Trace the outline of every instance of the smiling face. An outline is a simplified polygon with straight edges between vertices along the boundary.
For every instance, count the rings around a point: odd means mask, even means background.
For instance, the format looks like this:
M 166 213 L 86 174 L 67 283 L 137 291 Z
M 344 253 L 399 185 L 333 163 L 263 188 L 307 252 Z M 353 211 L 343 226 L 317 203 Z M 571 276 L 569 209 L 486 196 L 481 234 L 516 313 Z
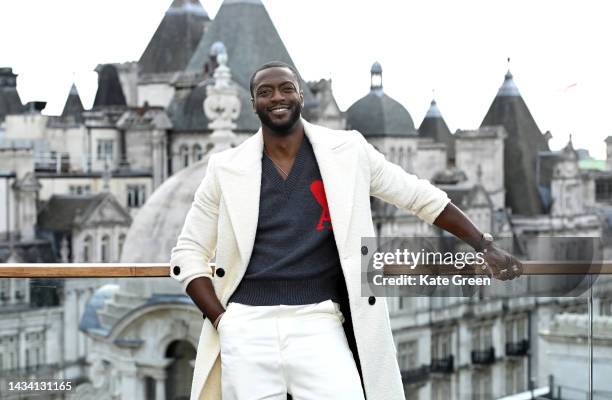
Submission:
M 254 76 L 253 95 L 252 102 L 254 111 L 256 112 L 263 126 L 273 133 L 283 136 L 287 135 L 293 131 L 300 119 L 304 99 L 297 80 L 292 71 L 287 68 L 281 67 L 271 67 L 260 71 Z

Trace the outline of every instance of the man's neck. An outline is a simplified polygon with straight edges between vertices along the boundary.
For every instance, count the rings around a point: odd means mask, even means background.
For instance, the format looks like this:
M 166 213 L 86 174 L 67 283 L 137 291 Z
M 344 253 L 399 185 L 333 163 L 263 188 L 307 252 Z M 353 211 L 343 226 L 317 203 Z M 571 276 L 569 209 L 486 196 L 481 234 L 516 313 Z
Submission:
M 286 135 L 279 135 L 266 129 L 262 129 L 265 150 L 269 156 L 277 160 L 292 160 L 295 158 L 304 137 L 304 129 L 301 120 L 290 133 Z

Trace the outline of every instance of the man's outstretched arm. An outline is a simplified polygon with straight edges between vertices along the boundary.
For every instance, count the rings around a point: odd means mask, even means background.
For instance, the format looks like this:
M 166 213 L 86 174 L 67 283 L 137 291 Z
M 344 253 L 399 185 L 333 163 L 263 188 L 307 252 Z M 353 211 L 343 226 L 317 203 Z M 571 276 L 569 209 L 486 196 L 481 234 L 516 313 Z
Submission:
M 493 246 L 492 242 L 484 240 L 482 233 L 461 210 L 452 204 L 446 193 L 437 188 L 428 181 L 406 172 L 399 166 L 386 160 L 385 156 L 368 143 L 362 135 L 357 133 L 369 161 L 371 175 L 370 182 L 370 194 L 398 207 L 409 210 L 420 218 L 449 232 L 466 242 L 479 251 L 483 251 L 486 264 L 484 272 L 499 279 L 512 279 L 522 273 L 522 264 L 512 256 L 506 252 Z
M 459 238 L 477 250 L 482 250 L 482 233 L 463 212 L 452 203 L 448 203 L 443 210 L 434 221 L 433 224 Z
M 483 256 L 486 264 L 488 274 L 502 280 L 513 279 L 519 276 L 522 272 L 522 264 L 516 258 L 505 251 L 494 246 L 492 242 L 485 239 L 482 233 L 463 212 L 452 203 L 448 203 L 435 220 L 433 224 L 446 231 L 451 233 L 471 246 L 476 250 L 483 252 Z

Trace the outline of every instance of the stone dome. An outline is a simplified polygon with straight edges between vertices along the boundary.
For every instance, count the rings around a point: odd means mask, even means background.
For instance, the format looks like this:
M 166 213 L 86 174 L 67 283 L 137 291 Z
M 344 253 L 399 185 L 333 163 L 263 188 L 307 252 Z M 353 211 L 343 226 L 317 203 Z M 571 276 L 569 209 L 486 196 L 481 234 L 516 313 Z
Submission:
M 205 175 L 210 155 L 206 155 L 202 160 L 187 167 L 175 173 L 157 188 L 136 215 L 126 237 L 123 247 L 121 263 L 169 263 L 171 249 L 175 246 L 186 217 L 194 198 L 195 193 Z M 160 278 L 142 279 L 124 278 L 121 287 L 123 291 L 128 290 L 145 298 L 155 293 L 182 293 L 182 287 L 169 277 L 168 279 Z
M 380 90 L 373 90 L 349 107 L 347 111 L 347 128 L 357 130 L 365 136 L 416 136 L 417 134 L 413 120 L 408 111 L 398 102 Z
M 370 71 L 371 75 L 371 81 L 370 92 L 350 106 L 347 111 L 347 128 L 357 130 L 365 136 L 416 136 L 417 134 L 413 120 L 408 111 L 398 102 L 384 93 L 382 83 L 382 66 L 376 61 L 372 66 Z

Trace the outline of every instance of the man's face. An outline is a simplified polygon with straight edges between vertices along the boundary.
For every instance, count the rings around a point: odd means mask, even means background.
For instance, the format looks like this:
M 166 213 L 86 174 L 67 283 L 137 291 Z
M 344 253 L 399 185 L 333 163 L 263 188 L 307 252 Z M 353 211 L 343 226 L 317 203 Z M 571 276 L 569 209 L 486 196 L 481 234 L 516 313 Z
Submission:
M 254 109 L 263 125 L 272 131 L 281 135 L 290 133 L 298 121 L 300 117 L 303 106 L 303 94 L 299 89 L 299 85 L 291 70 L 281 67 L 272 67 L 258 72 L 254 79 L 252 104 Z

